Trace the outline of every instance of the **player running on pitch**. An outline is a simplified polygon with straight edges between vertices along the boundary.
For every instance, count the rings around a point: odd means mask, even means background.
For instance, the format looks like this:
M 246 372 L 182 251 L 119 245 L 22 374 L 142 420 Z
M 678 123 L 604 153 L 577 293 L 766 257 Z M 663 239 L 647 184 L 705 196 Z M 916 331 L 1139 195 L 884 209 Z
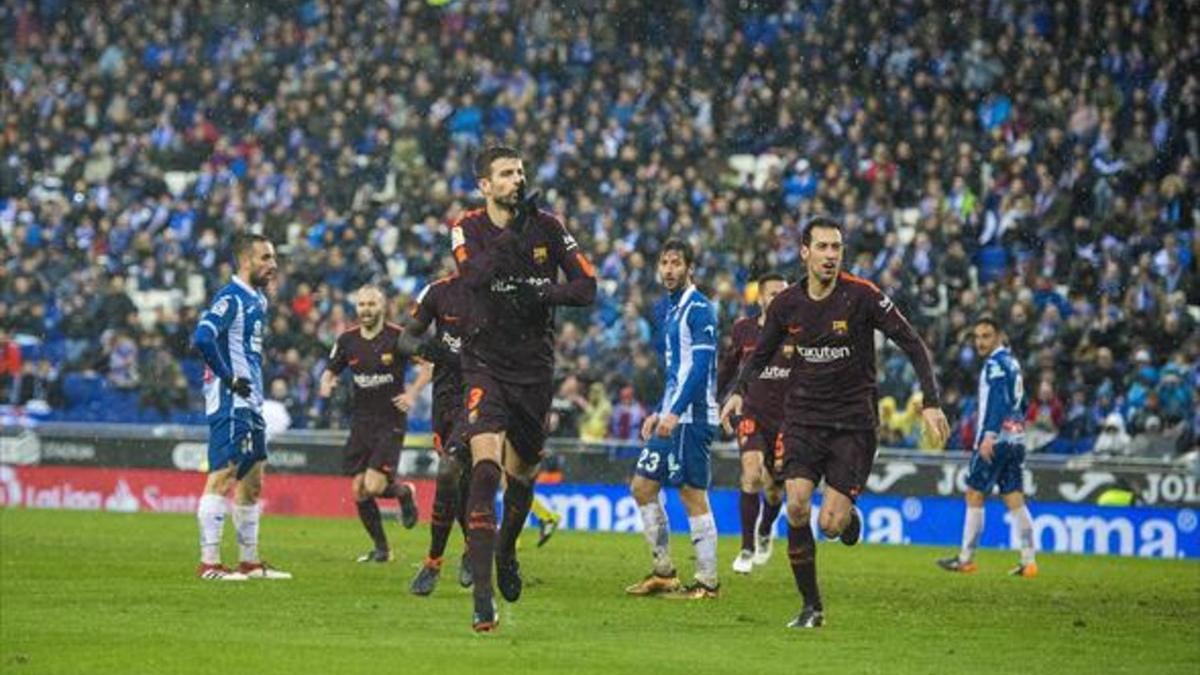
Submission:
M 741 463 L 740 492 L 741 550 L 731 566 L 736 573 L 749 574 L 754 566 L 767 564 L 772 554 L 775 522 L 782 506 L 782 484 L 774 476 L 773 449 L 783 415 L 783 407 L 795 355 L 795 343 L 786 342 L 759 376 L 750 385 L 744 398 L 744 414 L 738 419 L 725 419 L 726 433 L 736 433 Z M 758 294 L 759 316 L 741 318 L 733 325 L 730 348 L 722 356 L 718 370 L 718 391 L 724 392 L 732 383 L 740 368 L 753 352 L 765 321 L 767 307 L 775 297 L 787 287 L 787 281 L 780 275 L 771 272 L 758 279 Z
M 594 270 L 558 218 L 537 208 L 535 196 L 526 194 L 525 168 L 518 150 L 497 145 L 481 152 L 475 167 L 478 185 L 486 200 L 485 208 L 466 213 L 451 230 L 453 254 L 472 305 L 462 355 L 466 416 L 463 433 L 470 445 L 472 464 L 467 509 L 470 557 L 474 584 L 473 628 L 478 632 L 491 632 L 497 625 L 492 583 L 493 559 L 501 594 L 511 603 L 519 598 L 523 586 L 514 546 L 529 512 L 533 493 L 532 480 L 536 476 L 546 434 L 544 424 L 553 394 L 554 346 L 554 308 L 560 305 L 589 306 L 594 300 L 597 288 Z M 494 501 L 503 471 L 506 475 L 503 524 L 497 537 Z
M 826 485 L 818 519 L 822 533 L 852 546 L 860 539 L 862 523 L 853 503 L 865 486 L 876 453 L 877 403 L 874 333 L 877 328 L 903 348 L 916 369 L 924 396 L 923 421 L 941 444 L 949 434 L 948 423 L 939 406 L 939 389 L 927 347 L 890 300 L 872 283 L 842 271 L 843 237 L 841 224 L 829 217 L 815 217 L 807 223 L 802 238 L 801 254 L 806 266 L 806 277 L 777 296 L 768 309 L 761 339 L 738 379 L 737 391 L 744 393 L 790 336 L 795 342 L 796 362 L 785 406 L 784 424 L 774 450 L 786 481 L 789 540 L 788 552 L 794 578 L 804 602 L 801 612 L 787 625 L 796 628 L 815 628 L 824 624 L 823 606 L 816 579 L 815 544 L 810 521 L 811 500 L 815 487 L 824 478 Z M 742 394 L 732 395 L 723 410 L 723 417 L 742 413 Z
M 388 562 L 393 556 L 383 527 L 377 497 L 397 499 L 403 526 L 409 529 L 415 526 L 418 517 L 413 484 L 396 482 L 395 476 L 407 426 L 407 413 L 412 401 L 403 394 L 407 358 L 394 349 L 401 327 L 385 321 L 386 298 L 382 290 L 375 285 L 365 285 L 356 293 L 356 311 L 359 324 L 343 332 L 336 340 L 320 382 L 319 396 L 329 398 L 341 373 L 348 367 L 352 374 L 353 391 L 350 431 L 344 450 L 344 470 L 352 479 L 352 489 L 361 523 L 373 542 L 373 549 L 358 558 L 357 562 Z

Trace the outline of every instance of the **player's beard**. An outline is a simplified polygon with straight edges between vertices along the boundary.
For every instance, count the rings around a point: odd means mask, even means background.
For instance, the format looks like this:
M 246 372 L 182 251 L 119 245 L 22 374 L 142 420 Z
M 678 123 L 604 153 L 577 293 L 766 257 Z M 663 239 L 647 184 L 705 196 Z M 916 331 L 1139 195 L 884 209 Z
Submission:
M 266 288 L 269 284 L 273 277 L 273 273 L 265 271 L 256 274 L 252 273 L 249 280 L 252 286 L 259 289 Z

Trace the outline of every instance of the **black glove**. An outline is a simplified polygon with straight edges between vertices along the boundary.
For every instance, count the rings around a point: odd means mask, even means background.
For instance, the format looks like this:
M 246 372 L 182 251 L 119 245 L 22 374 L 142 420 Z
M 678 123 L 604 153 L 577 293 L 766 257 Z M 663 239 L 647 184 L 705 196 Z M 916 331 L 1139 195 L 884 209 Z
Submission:
M 513 282 L 514 287 L 512 291 L 501 294 L 501 298 L 509 305 L 509 310 L 515 315 L 526 315 L 546 304 L 547 298 L 545 289 L 541 286 L 520 282 Z
M 535 189 L 526 193 L 526 187 L 523 183 L 517 192 L 518 202 L 514 212 L 514 218 L 512 226 L 514 234 L 520 237 L 535 222 L 538 212 L 538 203 L 540 199 L 540 191 Z
M 231 381 L 227 380 L 227 386 L 233 393 L 244 399 L 248 399 L 252 392 L 252 386 L 250 380 L 244 377 L 236 377 Z
M 441 340 L 435 337 L 431 337 L 422 342 L 417 348 L 416 355 L 425 361 L 436 364 L 451 364 L 457 361 L 458 356 Z

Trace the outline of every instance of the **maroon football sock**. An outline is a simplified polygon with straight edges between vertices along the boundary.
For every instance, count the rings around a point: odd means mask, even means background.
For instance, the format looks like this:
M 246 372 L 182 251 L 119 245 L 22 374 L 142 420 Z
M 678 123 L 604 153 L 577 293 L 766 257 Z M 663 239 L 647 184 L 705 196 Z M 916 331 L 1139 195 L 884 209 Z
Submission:
M 781 510 L 783 502 L 781 497 L 777 502 L 773 503 L 764 497 L 762 508 L 762 516 L 759 523 L 758 532 L 759 536 L 766 536 L 773 533 L 773 526 Z
M 388 550 L 388 541 L 382 525 L 381 514 L 375 499 L 369 497 L 356 502 L 358 512 L 360 520 L 373 542 L 376 549 L 383 551 Z
M 815 542 L 811 528 L 809 524 L 798 527 L 789 523 L 788 534 L 788 555 L 797 588 L 803 597 L 805 606 L 811 606 L 819 610 L 822 606 L 816 578 L 815 553 Z
M 501 473 L 499 466 L 492 461 L 482 461 L 475 465 L 471 473 L 471 486 L 467 504 L 468 540 L 468 552 L 474 583 L 474 595 L 478 598 L 490 598 L 493 593 L 492 579 L 496 537 L 495 497 L 499 486 Z
M 755 522 L 759 514 L 759 496 L 757 492 L 747 492 L 743 490 L 740 494 L 741 546 L 741 550 L 754 552 L 755 548 L 754 544 Z
M 430 527 L 431 533 L 431 542 L 429 550 L 429 557 L 433 559 L 441 558 L 444 554 L 449 536 L 458 515 L 459 496 L 458 491 L 458 475 L 444 476 L 439 476 L 437 481 Z
M 531 508 L 533 497 L 533 490 L 531 485 L 525 483 L 509 474 L 504 495 L 504 511 L 498 541 L 496 553 L 497 557 L 504 559 L 511 559 L 515 554 L 515 544 L 523 528 Z

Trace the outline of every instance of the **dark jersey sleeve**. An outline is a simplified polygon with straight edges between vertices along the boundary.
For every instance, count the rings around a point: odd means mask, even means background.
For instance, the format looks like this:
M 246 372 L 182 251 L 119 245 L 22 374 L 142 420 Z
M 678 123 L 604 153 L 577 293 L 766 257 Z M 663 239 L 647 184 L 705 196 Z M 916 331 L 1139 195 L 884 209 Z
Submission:
M 329 356 L 326 368 L 328 370 L 336 375 L 341 373 L 349 364 L 349 357 L 346 342 L 348 333 L 343 333 L 336 339 Z
M 718 364 L 717 377 L 717 391 L 719 396 L 724 396 L 737 375 L 743 354 L 740 338 L 742 323 L 738 322 L 733 325 L 730 338 L 725 349 L 721 353 Z
M 414 336 L 418 337 L 424 334 L 437 317 L 436 282 L 426 286 L 418 295 L 416 303 L 412 306 L 409 317 L 403 324 L 405 330 Z
M 933 370 L 932 359 L 924 342 L 888 296 L 877 289 L 873 288 L 867 291 L 868 312 L 873 326 L 882 332 L 902 349 L 909 358 L 919 378 L 925 407 L 940 407 L 940 388 Z
M 742 367 L 735 385 L 734 393 L 744 395 L 751 381 L 758 377 L 782 344 L 787 334 L 783 313 L 787 304 L 777 299 L 767 307 L 764 326 L 752 354 Z
M 566 275 L 566 282 L 552 284 L 545 289 L 545 297 L 549 304 L 554 305 L 584 306 L 591 305 L 595 299 L 597 287 L 594 268 L 581 251 L 576 241 L 558 220 L 554 219 L 554 227 L 558 230 L 553 242 L 559 266 Z

